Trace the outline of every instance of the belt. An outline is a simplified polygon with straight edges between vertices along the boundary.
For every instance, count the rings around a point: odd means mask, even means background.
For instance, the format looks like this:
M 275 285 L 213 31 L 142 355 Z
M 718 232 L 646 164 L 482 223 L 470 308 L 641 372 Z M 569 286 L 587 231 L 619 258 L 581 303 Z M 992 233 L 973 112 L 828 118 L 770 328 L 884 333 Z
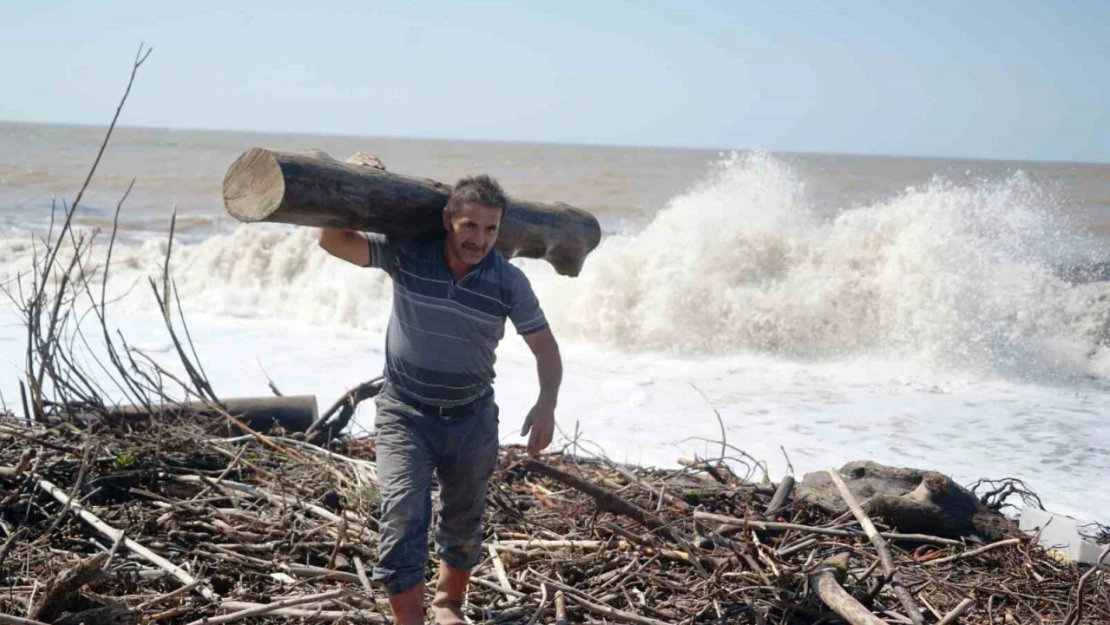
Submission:
M 492 388 L 473 401 L 459 405 L 444 406 L 426 403 L 418 400 L 398 390 L 392 388 L 387 384 L 383 391 L 394 398 L 426 414 L 446 419 L 469 417 L 475 415 L 488 406 L 493 399 L 493 393 Z

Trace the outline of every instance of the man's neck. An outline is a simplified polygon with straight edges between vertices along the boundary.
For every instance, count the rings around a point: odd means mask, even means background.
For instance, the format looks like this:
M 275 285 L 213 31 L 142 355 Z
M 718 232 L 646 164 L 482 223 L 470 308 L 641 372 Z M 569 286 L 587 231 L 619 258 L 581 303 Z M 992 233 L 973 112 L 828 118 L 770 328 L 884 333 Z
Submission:
M 447 265 L 450 272 L 456 281 L 460 280 L 473 269 L 475 265 L 466 264 L 462 259 L 453 254 L 449 244 L 444 242 L 444 253 Z

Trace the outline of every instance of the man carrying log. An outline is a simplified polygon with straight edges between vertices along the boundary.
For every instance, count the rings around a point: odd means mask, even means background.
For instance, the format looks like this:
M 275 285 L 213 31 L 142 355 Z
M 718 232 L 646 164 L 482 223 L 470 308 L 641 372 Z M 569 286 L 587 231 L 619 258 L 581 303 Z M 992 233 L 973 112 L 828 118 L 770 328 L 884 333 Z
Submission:
M 430 491 L 433 470 L 440 483 L 441 512 L 435 538 L 440 564 L 432 608 L 437 624 L 465 624 L 461 609 L 471 570 L 480 561 L 486 486 L 498 458 L 498 410 L 493 393 L 495 349 L 503 335 L 505 318 L 510 319 L 536 357 L 540 394 L 524 423 L 522 435 L 530 433 L 528 452 L 535 457 L 551 442 L 562 367 L 558 346 L 526 276 L 493 248 L 508 201 L 497 182 L 483 175 L 463 179 L 455 186 L 442 213 L 446 240 L 406 241 L 348 230 L 323 228 L 318 241 L 328 253 L 354 264 L 386 270 L 394 282 L 393 307 L 386 338 L 385 385 L 376 400 L 377 455 L 381 504 L 379 558 L 372 576 L 385 584 L 397 624 L 422 624 L 427 535 L 432 515 Z

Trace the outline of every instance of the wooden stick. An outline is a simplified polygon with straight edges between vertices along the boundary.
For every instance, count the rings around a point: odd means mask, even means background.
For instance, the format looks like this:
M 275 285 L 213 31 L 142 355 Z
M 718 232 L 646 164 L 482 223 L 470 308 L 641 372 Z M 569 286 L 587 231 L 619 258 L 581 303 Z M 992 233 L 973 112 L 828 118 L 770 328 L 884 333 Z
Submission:
M 1076 596 L 1076 601 L 1073 608 L 1069 609 L 1069 612 L 1065 618 L 1064 625 L 1069 625 L 1078 624 L 1082 617 L 1082 613 L 1085 585 L 1088 579 L 1095 572 L 1099 570 L 1110 555 L 1110 545 L 1107 545 L 1096 562 L 1080 579 L 1077 585 Z
M 502 561 L 495 545 L 490 543 L 488 546 L 488 551 L 491 557 L 493 566 L 499 581 L 505 588 L 513 589 Z
M 663 528 L 669 534 L 669 530 L 665 529 L 665 524 L 649 512 L 632 503 L 628 502 L 609 489 L 565 472 L 533 459 L 528 459 L 523 462 L 525 468 L 532 472 L 552 478 L 580 491 L 594 498 L 597 502 L 600 509 L 616 514 L 620 514 L 628 517 L 651 529 Z
M 776 514 L 785 507 L 794 487 L 795 481 L 791 475 L 786 475 L 778 486 L 767 508 L 763 514 L 763 518 L 773 520 Z
M 838 578 L 845 576 L 848 560 L 848 554 L 844 553 L 830 558 L 821 563 L 810 577 L 810 584 L 822 602 L 852 625 L 887 625 L 884 621 L 873 614 L 842 588 Z
M 373 597 L 373 589 L 366 574 L 364 566 L 361 560 L 358 556 L 354 556 L 354 562 L 359 580 L 369 596 Z
M 614 619 L 626 621 L 643 625 L 670 625 L 661 621 L 621 610 L 608 605 L 597 603 L 596 600 L 587 599 L 588 595 L 573 588 L 543 577 L 532 572 L 540 581 L 569 594 L 570 599 L 581 606 L 594 612 Z
M 390 625 L 393 621 L 380 614 L 366 610 L 323 610 L 288 608 L 274 609 L 270 614 L 300 619 L 331 622 L 338 621 L 348 621 L 352 620 L 372 623 L 376 625 Z M 227 601 L 220 604 L 224 608 L 242 610 L 255 607 L 264 607 L 273 604 L 261 604 L 238 601 Z
M 963 613 L 967 611 L 975 602 L 973 599 L 965 598 L 954 608 L 939 621 L 938 621 L 937 625 L 954 625 Z
M 507 588 L 484 578 L 473 576 L 471 582 L 501 593 L 511 598 L 526 598 L 530 596 L 525 593 Z
M 189 625 L 219 625 L 244 619 L 250 617 L 277 611 L 284 608 L 341 597 L 344 593 L 343 589 L 311 595 L 288 598 L 268 604 L 262 604 L 225 615 L 213 617 L 206 617 L 189 623 Z
M 6 614 L 0 613 L 0 623 L 4 623 L 10 625 L 49 625 L 42 622 Z
M 1001 547 L 1020 544 L 1023 539 L 1015 538 L 1003 540 L 974 549 L 942 558 L 940 558 L 922 563 L 922 566 L 934 566 L 945 563 L 959 560 L 977 555 Z
M 293 576 L 304 578 L 319 578 L 342 581 L 350 583 L 360 584 L 362 582 L 357 575 L 345 572 L 304 565 L 286 565 L 282 564 L 281 568 Z
M 555 593 L 554 599 L 556 615 L 556 625 L 567 625 L 567 619 L 565 603 L 565 596 L 562 590 L 560 590 Z
M 81 519 L 112 540 L 122 540 L 124 545 L 133 552 L 172 575 L 186 585 L 191 584 L 198 581 L 187 572 L 140 544 L 124 536 L 123 532 L 112 527 L 105 523 L 81 504 L 71 499 L 59 488 L 44 478 L 36 476 L 38 487 L 52 496 L 64 505 L 69 505 L 69 512 L 78 515 Z M 218 601 L 220 596 L 206 586 L 198 584 L 197 589 L 200 594 L 210 601 Z
M 678 544 L 686 552 L 692 556 L 696 556 L 698 551 L 697 547 L 684 538 L 681 534 L 657 516 L 622 498 L 608 488 L 593 483 L 533 459 L 525 459 L 522 464 L 530 471 L 555 479 L 592 497 L 596 500 L 599 509 L 628 517 Z M 689 562 L 702 577 L 709 579 L 710 575 L 697 557 L 691 557 Z
M 866 533 L 860 531 L 817 527 L 791 523 L 747 520 L 695 510 L 693 518 L 720 523 L 735 527 L 741 527 L 745 525 L 760 530 L 783 531 L 793 530 L 807 533 L 843 537 L 866 537 Z M 935 536 L 920 534 L 909 534 L 884 532 L 880 535 L 891 540 L 917 542 L 924 542 L 952 546 L 963 546 L 960 541 Z
M 549 601 L 547 584 L 541 584 L 541 597 L 537 608 L 529 619 L 523 625 L 533 625 L 539 618 L 547 606 Z
M 839 491 L 843 499 L 858 521 L 879 554 L 886 578 L 890 580 L 895 594 L 906 611 L 909 618 L 917 625 L 925 625 L 924 618 L 914 601 L 912 597 L 902 584 L 894 565 L 892 556 L 886 542 L 846 485 L 836 470 L 830 468 L 827 472 Z
M 497 546 L 501 546 L 523 548 L 548 549 L 568 548 L 599 549 L 605 544 L 603 541 L 589 540 L 508 540 L 497 543 Z
M 160 473 L 159 478 L 183 482 L 214 484 L 274 503 L 283 503 L 287 505 L 301 507 L 319 517 L 337 524 L 343 522 L 340 517 L 325 508 L 294 497 L 272 493 L 264 489 L 228 480 L 215 480 L 198 475 L 184 475 Z M 361 536 L 365 534 L 375 539 L 379 534 L 361 524 L 352 522 L 348 524 L 349 530 Z
M 194 582 L 178 588 L 171 592 L 154 597 L 142 603 L 135 607 L 135 611 L 138 612 L 163 602 L 177 597 L 187 593 L 198 587 L 201 582 L 196 579 Z
M 28 532 L 27 528 L 21 528 L 11 535 L 0 550 L 0 564 L 2 564 L 11 550 L 15 547 L 16 543 Z

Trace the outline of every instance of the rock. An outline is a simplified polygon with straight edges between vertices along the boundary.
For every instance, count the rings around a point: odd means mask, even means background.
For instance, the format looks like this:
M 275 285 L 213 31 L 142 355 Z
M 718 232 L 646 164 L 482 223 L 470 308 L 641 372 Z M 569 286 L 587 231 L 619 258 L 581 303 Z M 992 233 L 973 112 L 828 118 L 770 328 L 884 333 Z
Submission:
M 840 471 L 847 485 L 869 515 L 882 520 L 901 532 L 930 534 L 949 538 L 974 537 L 989 541 L 1001 539 L 1013 530 L 1012 523 L 980 502 L 971 492 L 954 482 L 950 477 L 934 471 L 891 467 L 868 461 L 853 461 L 844 465 Z M 841 514 L 849 510 L 826 472 L 807 473 L 798 489 L 798 495 L 829 514 Z

